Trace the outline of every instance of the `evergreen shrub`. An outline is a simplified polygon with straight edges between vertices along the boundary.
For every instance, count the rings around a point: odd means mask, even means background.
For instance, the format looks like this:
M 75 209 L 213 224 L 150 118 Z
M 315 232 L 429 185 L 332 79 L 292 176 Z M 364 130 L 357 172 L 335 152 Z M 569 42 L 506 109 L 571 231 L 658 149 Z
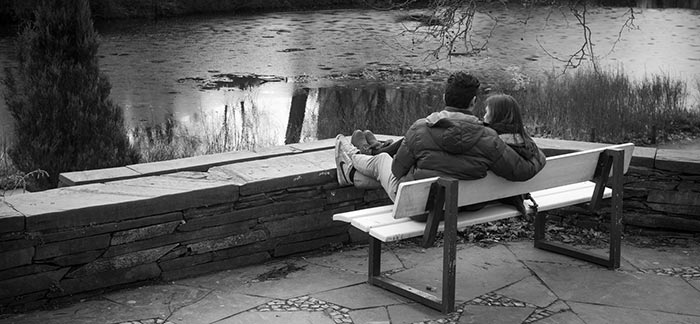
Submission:
M 15 166 L 24 173 L 39 169 L 49 172 L 49 178 L 39 185 L 40 189 L 55 187 L 58 182 L 58 175 L 62 172 L 114 167 L 138 162 L 139 155 L 130 145 L 124 125 L 122 109 L 108 98 L 112 88 L 106 76 L 99 69 L 97 54 L 98 48 L 98 35 L 94 28 L 87 0 L 49 0 L 40 2 L 35 11 L 33 19 L 26 23 L 19 35 L 16 55 L 18 66 L 14 69 L 7 68 L 5 81 L 6 89 L 5 100 L 14 119 L 14 142 L 9 152 Z

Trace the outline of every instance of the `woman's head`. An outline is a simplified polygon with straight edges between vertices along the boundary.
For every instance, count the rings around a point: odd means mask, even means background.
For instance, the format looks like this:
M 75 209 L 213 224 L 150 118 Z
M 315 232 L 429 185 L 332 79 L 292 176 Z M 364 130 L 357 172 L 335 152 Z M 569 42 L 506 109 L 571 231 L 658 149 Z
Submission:
M 486 113 L 484 117 L 484 121 L 489 124 L 498 124 L 511 127 L 518 133 L 525 135 L 523 120 L 521 114 L 521 109 L 519 104 L 512 96 L 504 94 L 495 94 L 488 97 L 485 102 L 486 108 Z

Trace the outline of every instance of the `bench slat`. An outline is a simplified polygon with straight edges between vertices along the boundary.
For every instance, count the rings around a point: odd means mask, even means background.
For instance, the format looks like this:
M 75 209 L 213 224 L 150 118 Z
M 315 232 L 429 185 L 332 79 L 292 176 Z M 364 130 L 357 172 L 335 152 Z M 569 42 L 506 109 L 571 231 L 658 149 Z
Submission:
M 339 213 L 333 215 L 333 220 L 337 221 L 352 222 L 352 220 L 359 217 L 363 217 L 385 213 L 390 213 L 393 209 L 393 205 L 386 205 L 382 206 L 369 208 L 340 213 Z
M 538 211 L 544 211 L 590 201 L 596 184 L 592 182 L 584 182 L 541 191 L 533 192 L 532 196 L 538 204 Z M 390 242 L 423 235 L 425 227 L 425 223 L 412 221 L 406 221 L 394 220 L 396 223 L 389 223 L 383 226 L 376 226 L 370 229 L 369 234 L 383 242 Z M 485 207 L 479 211 L 459 213 L 457 221 L 457 228 L 462 229 L 472 225 L 493 221 L 516 216 L 520 214 L 513 207 L 500 204 L 494 204 Z M 606 188 L 604 194 L 604 198 L 609 198 L 613 192 L 610 188 Z M 439 231 L 443 230 L 444 225 L 441 223 L 438 229 Z M 529 212 L 532 210 L 526 202 Z
M 392 215 L 391 211 L 383 214 L 377 214 L 370 216 L 366 217 L 362 217 L 356 218 L 352 220 L 351 224 L 358 229 L 365 232 L 369 232 L 372 228 L 401 223 L 406 222 L 413 222 L 410 218 L 395 219 Z
M 469 205 L 474 203 L 512 196 L 529 192 L 533 192 L 549 188 L 592 180 L 594 176 L 600 154 L 607 149 L 624 149 L 625 155 L 624 171 L 628 168 L 634 145 L 629 143 L 585 151 L 566 154 L 548 158 L 544 168 L 530 180 L 522 182 L 511 182 L 490 172 L 485 178 L 469 181 L 459 181 L 459 206 Z
M 392 218 L 400 218 L 420 215 L 425 213 L 425 208 L 428 198 L 431 186 L 434 183 L 440 178 L 434 176 L 433 178 L 429 178 L 412 181 L 409 183 L 403 183 L 399 184 L 395 201 L 400 203 L 394 203 L 395 207 L 392 214 Z
M 409 218 L 401 218 L 395 219 L 392 215 L 392 211 L 393 205 L 388 205 L 383 208 L 378 207 L 352 212 L 342 214 L 348 214 L 353 213 L 349 220 L 339 219 L 334 216 L 334 220 L 341 220 L 349 222 L 355 227 L 362 231 L 367 232 L 372 228 L 400 223 L 408 221 L 413 221 Z M 546 196 L 553 195 L 557 195 L 552 199 L 559 199 L 562 192 L 572 191 L 580 189 L 588 190 L 596 184 L 590 182 L 579 183 L 547 189 L 533 193 L 533 197 L 538 201 Z M 572 204 L 568 200 L 564 199 L 561 207 Z M 590 201 L 590 194 L 589 198 L 581 202 Z M 367 213 L 361 214 L 362 211 L 368 211 Z M 511 217 L 516 215 L 506 216 L 500 217 Z
M 368 232 L 371 228 L 400 223 L 407 221 L 412 221 L 408 218 L 401 218 L 395 219 L 392 215 L 392 211 L 393 205 L 388 205 L 381 208 L 373 208 L 351 212 L 340 214 L 343 218 L 334 216 L 334 220 L 342 220 L 350 223 L 361 231 Z M 541 199 L 546 196 L 550 195 L 560 195 L 562 191 L 570 191 L 578 189 L 584 189 L 588 190 L 591 186 L 595 185 L 591 182 L 582 182 L 575 184 L 553 188 L 543 190 L 533 193 L 533 198 L 536 194 L 536 200 Z M 564 200 L 564 204 L 568 206 L 568 201 Z M 344 215 L 353 213 L 350 217 Z M 363 211 L 369 211 L 365 213 L 360 213 Z M 560 198 L 558 196 L 554 198 L 556 199 Z

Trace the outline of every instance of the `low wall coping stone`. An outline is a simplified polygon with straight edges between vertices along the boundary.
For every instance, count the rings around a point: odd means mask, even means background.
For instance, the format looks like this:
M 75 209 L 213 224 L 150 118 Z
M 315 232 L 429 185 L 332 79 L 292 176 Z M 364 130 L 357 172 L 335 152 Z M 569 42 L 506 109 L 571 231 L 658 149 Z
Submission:
M 655 167 L 662 170 L 681 172 L 691 174 L 700 174 L 700 153 L 696 150 L 686 150 L 664 149 L 659 149 L 656 155 L 655 163 Z

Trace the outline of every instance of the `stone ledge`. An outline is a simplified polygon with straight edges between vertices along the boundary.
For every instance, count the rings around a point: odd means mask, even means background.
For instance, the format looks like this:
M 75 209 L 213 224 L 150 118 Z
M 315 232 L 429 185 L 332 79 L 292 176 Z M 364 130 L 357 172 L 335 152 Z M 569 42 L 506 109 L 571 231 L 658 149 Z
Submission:
M 66 172 L 59 175 L 59 187 L 81 185 L 136 178 L 146 176 L 159 175 L 184 171 L 194 171 L 205 172 L 213 167 L 230 164 L 275 157 L 317 151 L 332 148 L 334 144 L 334 139 L 327 139 L 306 143 L 300 143 L 261 149 L 253 151 L 245 151 L 229 152 L 198 156 L 179 159 L 130 165 L 121 167 L 82 171 Z
M 331 138 L 307 143 L 299 143 L 260 149 L 253 151 L 240 151 L 214 154 L 164 161 L 139 164 L 105 169 L 69 172 L 61 173 L 59 177 L 59 187 L 82 185 L 94 183 L 101 183 L 147 176 L 160 175 L 184 171 L 206 172 L 211 168 L 239 163 L 312 152 L 327 150 L 333 148 L 335 139 Z M 535 138 L 536 143 L 549 155 L 561 154 L 575 151 L 601 147 L 609 144 L 540 138 Z M 648 164 L 653 165 L 653 160 L 656 154 L 656 148 L 636 148 L 633 159 L 634 163 Z M 381 140 L 399 140 L 402 136 L 384 135 L 377 134 L 377 138 Z

